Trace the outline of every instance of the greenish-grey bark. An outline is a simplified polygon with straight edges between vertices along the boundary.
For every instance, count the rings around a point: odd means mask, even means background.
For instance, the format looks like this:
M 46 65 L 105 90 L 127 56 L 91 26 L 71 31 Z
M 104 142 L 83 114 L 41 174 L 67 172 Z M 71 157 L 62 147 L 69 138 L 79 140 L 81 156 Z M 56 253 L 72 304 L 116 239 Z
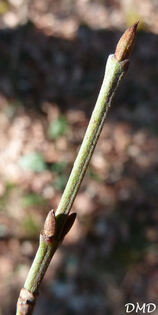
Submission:
M 117 60 L 114 55 L 110 55 L 107 62 L 104 78 L 98 98 L 93 112 L 84 138 L 78 154 L 61 200 L 55 214 L 55 218 L 57 225 L 57 229 L 52 238 L 46 238 L 44 234 L 41 234 L 40 239 L 39 247 L 29 272 L 22 292 L 17 304 L 17 311 L 16 315 L 27 315 L 32 314 L 33 307 L 30 306 L 32 302 L 27 298 L 27 294 L 32 294 L 31 298 L 35 300 L 38 289 L 41 281 L 56 250 L 64 236 L 62 233 L 65 227 L 65 223 L 67 219 L 74 200 L 78 191 L 93 152 L 100 134 L 109 108 L 117 87 L 122 77 L 127 69 L 128 60 L 120 61 Z M 71 218 L 68 225 L 68 229 L 71 224 L 73 218 Z
M 118 84 L 125 72 L 126 65 L 126 61 L 118 62 L 114 56 L 115 55 L 110 55 L 107 62 L 105 73 L 103 81 L 97 101 L 93 112 L 84 138 L 80 149 L 76 159 L 71 173 L 57 210 L 56 215 L 61 213 L 68 214 L 71 208 L 83 178 L 93 152 L 104 123 L 108 109 L 109 109 L 112 99 Z

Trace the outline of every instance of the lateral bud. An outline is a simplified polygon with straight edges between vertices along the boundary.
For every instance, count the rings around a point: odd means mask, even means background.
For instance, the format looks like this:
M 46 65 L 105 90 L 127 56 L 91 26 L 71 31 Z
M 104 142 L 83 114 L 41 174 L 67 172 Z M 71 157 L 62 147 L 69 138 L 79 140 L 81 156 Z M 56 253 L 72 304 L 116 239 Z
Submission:
M 62 232 L 62 236 L 61 238 L 62 240 L 65 236 L 70 230 L 73 225 L 76 218 L 76 213 L 71 213 L 67 218 L 67 219 Z
M 46 218 L 44 225 L 44 230 L 43 232 L 45 233 L 43 233 L 46 238 L 51 239 L 54 235 L 55 237 L 56 227 L 56 220 L 54 210 L 53 210 L 49 211 L 49 212 Z
M 19 315 L 31 315 L 32 313 L 35 302 L 35 297 L 31 292 L 24 288 L 22 288 L 20 292 L 20 293 L 17 304 L 18 312 Z
M 123 61 L 129 57 L 131 53 L 135 42 L 136 36 L 137 27 L 139 22 L 137 22 L 126 30 L 121 37 L 116 47 L 115 53 L 115 57 L 119 62 Z

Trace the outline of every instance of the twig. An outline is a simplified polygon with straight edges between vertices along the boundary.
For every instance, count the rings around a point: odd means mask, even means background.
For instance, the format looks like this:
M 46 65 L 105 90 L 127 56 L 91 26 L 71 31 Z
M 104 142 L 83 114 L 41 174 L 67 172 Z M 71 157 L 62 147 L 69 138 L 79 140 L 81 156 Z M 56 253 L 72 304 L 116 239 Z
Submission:
M 69 213 L 81 183 L 100 134 L 109 108 L 117 87 L 123 76 L 127 71 L 129 63 L 128 57 L 129 57 L 135 41 L 137 25 L 139 23 L 136 23 L 126 30 L 117 45 L 115 54 L 109 56 L 107 61 L 104 78 L 98 98 L 93 112 L 84 138 L 65 189 L 55 214 L 52 209 L 48 214 L 44 225 L 44 229 L 41 233 L 39 247 L 27 277 L 24 287 L 21 291 L 17 304 L 17 311 L 16 315 L 31 315 L 32 313 L 39 287 L 42 279 L 55 252 L 65 236 L 73 225 L 76 215 L 73 213 L 69 215 Z

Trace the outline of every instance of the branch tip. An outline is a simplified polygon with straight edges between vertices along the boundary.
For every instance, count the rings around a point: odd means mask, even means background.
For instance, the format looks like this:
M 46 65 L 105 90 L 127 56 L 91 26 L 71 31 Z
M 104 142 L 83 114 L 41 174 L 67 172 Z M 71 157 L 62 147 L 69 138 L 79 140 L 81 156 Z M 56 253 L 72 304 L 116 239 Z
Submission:
M 138 21 L 130 27 L 124 32 L 119 41 L 116 47 L 115 53 L 115 57 L 119 62 L 123 61 L 129 57 L 131 53 L 135 42 L 136 34 L 137 29 L 139 21 Z

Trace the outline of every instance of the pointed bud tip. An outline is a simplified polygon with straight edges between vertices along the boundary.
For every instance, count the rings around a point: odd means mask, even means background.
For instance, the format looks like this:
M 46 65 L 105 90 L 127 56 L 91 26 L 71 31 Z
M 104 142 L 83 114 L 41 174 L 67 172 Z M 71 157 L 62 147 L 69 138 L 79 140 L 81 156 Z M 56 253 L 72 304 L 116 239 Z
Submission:
M 138 21 L 135 23 L 124 32 L 119 41 L 116 47 L 115 53 L 115 57 L 119 62 L 123 61 L 129 57 L 131 53 L 135 42 L 136 34 L 137 29 L 139 21 Z
M 55 235 L 56 227 L 56 222 L 54 210 L 53 210 L 49 211 L 49 212 L 46 218 L 44 225 L 44 235 L 49 238 L 53 237 Z

